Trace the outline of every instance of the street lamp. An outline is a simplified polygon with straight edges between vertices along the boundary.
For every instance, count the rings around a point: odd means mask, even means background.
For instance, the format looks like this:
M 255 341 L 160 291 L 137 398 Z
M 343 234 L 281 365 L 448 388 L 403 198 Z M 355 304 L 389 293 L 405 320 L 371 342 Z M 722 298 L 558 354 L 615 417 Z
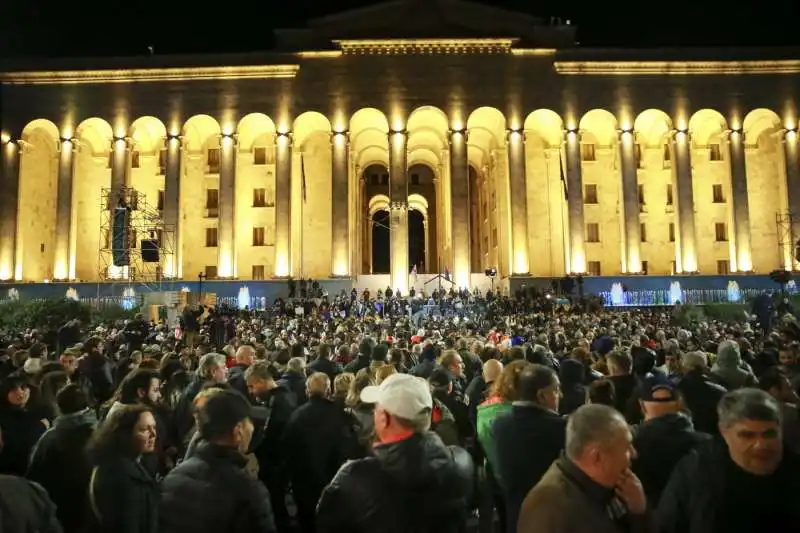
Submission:
M 202 305 L 203 299 L 203 282 L 206 278 L 207 280 L 207 276 L 204 272 L 200 272 L 198 275 L 199 283 L 199 304 Z

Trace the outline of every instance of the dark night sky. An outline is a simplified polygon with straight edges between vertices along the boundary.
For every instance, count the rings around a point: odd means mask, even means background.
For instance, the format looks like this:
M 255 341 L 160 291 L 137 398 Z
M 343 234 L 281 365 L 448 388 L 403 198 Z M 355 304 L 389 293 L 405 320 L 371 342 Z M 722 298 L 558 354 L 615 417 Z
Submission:
M 154 44 L 158 53 L 197 53 L 263 50 L 270 48 L 272 28 L 300 26 L 306 19 L 379 2 L 366 0 L 263 0 L 254 4 L 246 0 L 205 2 L 121 0 L 67 2 L 51 0 L 12 0 L 4 2 L 0 15 L 0 57 L 53 56 L 98 56 L 147 54 L 147 45 Z M 767 0 L 759 2 L 696 0 L 637 1 L 629 0 L 560 2 L 528 0 L 485 0 L 495 5 L 543 16 L 556 15 L 571 19 L 579 28 L 579 40 L 582 46 L 614 46 L 637 47 L 690 45 L 800 45 L 796 0 Z

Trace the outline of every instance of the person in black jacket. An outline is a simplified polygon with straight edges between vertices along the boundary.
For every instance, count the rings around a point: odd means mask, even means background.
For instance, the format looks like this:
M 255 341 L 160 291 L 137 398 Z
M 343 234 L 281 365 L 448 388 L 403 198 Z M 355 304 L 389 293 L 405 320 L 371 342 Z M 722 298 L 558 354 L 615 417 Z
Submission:
M 58 392 L 56 398 L 61 415 L 55 419 L 54 426 L 41 437 L 32 454 L 26 477 L 42 485 L 57 506 L 57 515 L 66 533 L 75 533 L 83 531 L 87 522 L 85 499 L 88 489 L 92 469 L 85 449 L 92 436 L 97 420 L 94 410 L 89 408 L 88 398 L 84 390 L 77 384 L 69 384 Z
M 642 482 L 649 506 L 656 506 L 673 470 L 678 462 L 688 453 L 699 446 L 711 440 L 711 436 L 694 430 L 691 419 L 682 412 L 679 393 L 664 374 L 647 378 L 642 385 L 641 409 L 644 416 L 644 422 L 635 429 L 633 443 L 637 456 L 632 465 L 632 470 Z
M 355 427 L 356 422 L 354 417 L 345 412 L 343 408 L 329 399 L 330 391 L 330 381 L 325 373 L 317 373 L 308 378 L 308 402 L 293 412 L 286 426 L 284 440 L 290 476 L 297 506 L 297 516 L 300 528 L 303 533 L 315 533 L 314 512 L 322 490 L 331 481 L 342 464 L 361 455 Z
M 154 451 L 156 443 L 156 422 L 150 407 L 143 404 L 124 405 L 105 420 L 93 436 L 89 450 L 93 469 L 89 484 L 89 497 L 98 533 L 156 533 L 158 529 L 158 489 L 155 481 L 140 461 L 142 455 Z
M 374 456 L 346 463 L 323 492 L 317 508 L 317 533 L 457 533 L 465 530 L 470 489 L 473 485 L 473 464 L 470 455 L 461 448 L 444 446 L 438 436 L 428 431 L 433 401 L 428 384 L 422 379 L 406 374 L 394 374 L 377 386 L 366 387 L 361 394 L 362 401 L 376 404 L 374 419 L 378 443 L 374 449 Z
M 20 477 L 4 475 L 0 475 L 0 530 L 4 533 L 28 533 L 32 531 L 39 533 L 62 533 L 62 528 L 56 516 L 56 508 L 45 490 L 38 484 Z
M 507 513 L 507 532 L 516 533 L 518 517 L 522 503 L 529 491 L 537 484 L 553 462 L 558 458 L 564 447 L 566 436 L 566 420 L 558 414 L 560 389 L 560 383 L 554 370 L 541 365 L 532 365 L 521 372 L 517 387 L 520 400 L 513 403 L 511 412 L 498 418 L 492 427 L 497 451 L 497 472 L 502 480 Z
M 244 376 L 250 396 L 258 406 L 257 411 L 264 413 L 260 417 L 255 415 L 256 431 L 252 447 L 259 462 L 259 478 L 266 486 L 269 491 L 276 524 L 279 531 L 284 531 L 288 528 L 290 520 L 285 501 L 288 484 L 288 475 L 283 442 L 286 425 L 297 406 L 295 395 L 287 388 L 277 384 L 278 370 L 267 362 L 257 362 L 248 368 Z
M 197 413 L 200 434 L 202 438 L 194 455 L 170 472 L 161 483 L 160 533 L 215 533 L 223 531 L 230 533 L 276 533 L 268 492 L 262 483 L 249 477 L 244 470 L 247 461 L 244 454 L 250 446 L 254 428 L 251 418 L 251 404 L 245 397 L 233 390 L 221 390 L 210 396 Z
M 800 459 L 789 450 L 783 448 L 781 430 L 781 410 L 776 400 L 763 391 L 744 388 L 726 394 L 719 403 L 718 412 L 721 437 L 689 453 L 676 467 L 658 505 L 657 517 L 659 533 L 720 533 L 736 531 L 750 531 L 784 533 L 800 531 L 800 507 L 792 502 L 793 495 L 800 493 Z

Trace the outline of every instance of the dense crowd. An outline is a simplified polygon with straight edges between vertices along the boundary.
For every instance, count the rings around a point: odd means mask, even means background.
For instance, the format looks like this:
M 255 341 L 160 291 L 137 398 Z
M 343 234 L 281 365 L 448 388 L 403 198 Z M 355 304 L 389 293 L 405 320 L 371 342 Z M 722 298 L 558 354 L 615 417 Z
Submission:
M 263 312 L 186 305 L 177 324 L 147 322 L 141 315 L 120 324 L 85 324 L 73 319 L 54 331 L 5 331 L 0 366 L 0 530 L 4 533 L 193 533 L 229 531 L 235 533 L 438 533 L 474 531 L 520 533 L 642 532 L 685 533 L 800 531 L 800 507 L 791 503 L 800 491 L 800 398 L 800 331 L 792 316 L 776 316 L 765 295 L 747 320 L 684 322 L 673 309 L 610 311 L 585 303 L 566 309 L 554 306 L 550 294 L 524 290 L 511 295 L 437 291 L 433 295 L 355 292 L 329 298 L 315 287 L 294 300 L 281 300 Z

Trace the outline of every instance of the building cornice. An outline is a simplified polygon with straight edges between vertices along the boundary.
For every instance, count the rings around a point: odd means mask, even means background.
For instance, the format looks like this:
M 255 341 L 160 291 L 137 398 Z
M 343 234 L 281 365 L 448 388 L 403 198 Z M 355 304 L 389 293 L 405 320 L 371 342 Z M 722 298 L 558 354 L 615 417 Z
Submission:
M 506 54 L 511 53 L 511 47 L 519 40 L 515 38 L 471 38 L 463 39 L 441 38 L 433 38 L 431 39 L 385 39 L 363 40 L 337 40 L 333 41 L 342 51 L 346 55 L 394 55 L 417 54 Z
M 555 61 L 554 66 L 556 71 L 563 75 L 635 76 L 650 75 L 752 75 L 775 74 L 795 74 L 800 73 L 800 60 L 765 60 L 743 61 L 723 61 Z
M 277 78 L 295 78 L 299 69 L 299 65 L 249 65 L 241 66 L 191 67 L 173 68 L 108 69 L 25 71 L 0 73 L 0 82 L 5 84 L 30 85 L 78 84 L 103 83 L 129 83 L 171 81 L 218 80 L 262 79 Z

